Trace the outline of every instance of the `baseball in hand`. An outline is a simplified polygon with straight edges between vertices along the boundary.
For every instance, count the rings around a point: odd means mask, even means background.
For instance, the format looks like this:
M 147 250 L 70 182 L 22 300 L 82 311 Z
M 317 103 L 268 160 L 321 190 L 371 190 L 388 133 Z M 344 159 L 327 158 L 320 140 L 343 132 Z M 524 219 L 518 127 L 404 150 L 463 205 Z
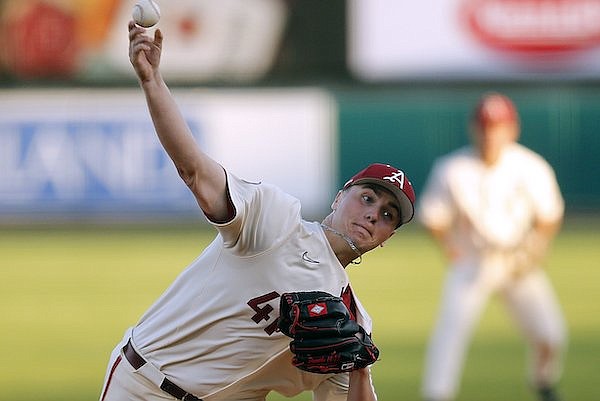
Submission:
M 155 1 L 151 0 L 137 0 L 136 4 L 134 5 L 132 14 L 133 18 L 136 24 L 145 28 L 151 27 L 158 23 L 160 16 L 160 10 L 158 5 Z

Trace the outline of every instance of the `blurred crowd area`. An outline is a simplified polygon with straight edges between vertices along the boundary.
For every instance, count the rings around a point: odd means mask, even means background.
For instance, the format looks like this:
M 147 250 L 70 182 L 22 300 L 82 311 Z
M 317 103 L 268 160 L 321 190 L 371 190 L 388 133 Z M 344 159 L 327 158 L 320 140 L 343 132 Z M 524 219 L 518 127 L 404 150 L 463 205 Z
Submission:
M 186 0 L 158 1 L 163 16 L 158 25 L 165 34 L 167 43 L 164 60 L 164 69 L 171 82 L 206 82 L 243 84 L 281 78 L 291 80 L 322 76 L 345 77 L 345 48 L 344 41 L 345 1 L 283 0 Z M 135 0 L 0 0 L 0 86 L 10 86 L 24 82 L 117 85 L 130 83 L 132 75 L 127 58 L 127 39 L 126 28 Z
M 543 80 L 553 83 L 577 80 L 600 82 L 600 0 L 460 0 L 408 2 L 392 0 L 157 0 L 163 14 L 158 25 L 165 35 L 166 44 L 163 60 L 163 72 L 172 84 L 185 83 L 245 84 L 346 81 L 399 83 L 406 82 L 434 83 L 452 81 L 475 83 L 516 80 L 520 83 Z M 126 28 L 135 0 L 0 0 L 0 85 L 12 85 L 23 81 L 60 82 L 83 84 L 118 85 L 131 82 L 132 72 L 127 59 L 127 41 Z

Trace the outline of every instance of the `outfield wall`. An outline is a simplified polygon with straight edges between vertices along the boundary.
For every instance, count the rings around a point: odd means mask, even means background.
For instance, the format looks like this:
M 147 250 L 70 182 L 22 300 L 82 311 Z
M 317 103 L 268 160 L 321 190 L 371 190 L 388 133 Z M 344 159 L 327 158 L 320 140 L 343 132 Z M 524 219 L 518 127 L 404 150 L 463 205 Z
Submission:
M 325 214 L 336 191 L 350 175 L 371 162 L 389 162 L 405 169 L 419 194 L 434 158 L 467 142 L 466 126 L 471 106 L 485 88 L 397 88 L 383 89 L 338 89 L 329 91 L 315 88 L 175 90 L 175 96 L 195 137 L 207 152 L 236 174 L 247 179 L 272 182 L 301 199 L 306 217 L 317 218 Z M 133 220 L 187 218 L 199 215 L 197 206 L 156 139 L 141 92 L 137 88 L 114 90 L 7 90 L 0 93 L 0 223 L 47 220 Z M 600 92 L 591 88 L 519 88 L 503 90 L 513 97 L 521 112 L 523 129 L 522 142 L 545 156 L 555 167 L 569 210 L 600 210 L 600 171 L 596 166 L 600 149 Z
M 132 220 L 197 216 L 199 212 L 196 203 L 158 142 L 146 108 L 144 97 L 139 89 L 118 90 L 2 91 L 0 97 L 0 222 L 72 219 Z M 301 200 L 306 213 L 311 215 L 321 214 L 331 195 L 322 188 L 332 188 L 337 164 L 335 160 L 335 105 L 331 96 L 323 90 L 307 88 L 279 90 L 175 90 L 175 97 L 194 136 L 205 151 L 239 177 L 253 181 L 268 181 L 278 185 Z
M 545 157 L 554 167 L 569 210 L 600 210 L 600 170 L 597 166 L 600 156 L 600 92 L 597 87 L 547 87 L 497 86 L 483 87 L 429 88 L 384 89 L 365 91 L 350 90 L 337 93 L 340 115 L 340 177 L 339 182 L 365 163 L 374 160 L 391 162 L 406 169 L 419 195 L 433 158 L 468 142 L 467 126 L 472 107 L 484 91 L 500 89 L 513 98 L 520 112 L 522 129 L 520 141 Z

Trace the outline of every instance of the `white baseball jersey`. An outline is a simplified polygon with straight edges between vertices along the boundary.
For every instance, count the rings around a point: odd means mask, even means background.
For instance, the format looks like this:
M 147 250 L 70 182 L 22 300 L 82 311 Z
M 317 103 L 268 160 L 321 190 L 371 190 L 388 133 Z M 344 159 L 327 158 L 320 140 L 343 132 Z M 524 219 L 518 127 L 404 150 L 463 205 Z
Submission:
M 301 218 L 299 201 L 271 185 L 250 183 L 228 174 L 228 188 L 236 213 L 232 221 L 225 224 L 214 224 L 220 233 L 197 259 L 192 262 L 143 316 L 132 331 L 133 343 L 146 360 L 158 368 L 171 380 L 189 392 L 205 399 L 235 399 L 240 392 L 269 388 L 290 396 L 305 390 L 312 390 L 326 381 L 334 387 L 316 389 L 321 393 L 320 400 L 346 399 L 347 375 L 319 375 L 303 372 L 291 366 L 290 338 L 276 331 L 280 295 L 285 292 L 319 290 L 336 295 L 351 295 L 348 277 L 329 244 L 319 223 L 306 222 Z M 371 332 L 371 321 L 357 299 L 352 298 L 357 308 L 357 321 Z M 332 398 L 328 393 L 338 392 L 338 398 Z
M 457 391 L 464 359 L 471 334 L 491 294 L 500 293 L 513 320 L 529 340 L 529 344 L 550 344 L 555 350 L 545 370 L 534 369 L 535 363 L 541 359 L 537 357 L 537 348 L 532 352 L 531 383 L 554 383 L 560 371 L 561 350 L 566 338 L 565 323 L 552 287 L 543 270 L 535 269 L 519 281 L 513 279 L 510 262 L 510 254 L 531 228 L 535 219 L 550 222 L 558 221 L 562 217 L 564 204 L 553 170 L 540 156 L 516 142 L 505 148 L 498 162 L 490 167 L 485 165 L 471 146 L 459 149 L 439 159 L 435 164 L 421 196 L 417 216 L 426 227 L 447 230 L 452 246 L 460 252 L 447 271 L 438 317 L 427 350 L 423 380 L 423 399 L 452 399 Z
M 435 164 L 429 179 L 420 198 L 419 218 L 427 227 L 451 228 L 452 239 L 463 250 L 478 253 L 483 248 L 509 249 L 517 245 L 528 231 L 535 218 L 544 221 L 557 221 L 563 216 L 564 204 L 553 170 L 543 158 L 518 143 L 510 145 L 504 150 L 498 163 L 491 167 L 486 166 L 474 152 L 473 147 L 466 147 L 453 152 L 439 159 Z

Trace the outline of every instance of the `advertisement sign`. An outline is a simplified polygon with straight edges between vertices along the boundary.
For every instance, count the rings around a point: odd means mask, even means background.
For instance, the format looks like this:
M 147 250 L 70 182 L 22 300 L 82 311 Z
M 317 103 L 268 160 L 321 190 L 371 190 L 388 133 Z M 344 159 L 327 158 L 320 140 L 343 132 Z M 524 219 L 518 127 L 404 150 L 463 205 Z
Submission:
M 367 80 L 387 80 L 413 78 L 456 79 L 526 79 L 537 78 L 550 79 L 597 78 L 600 70 L 600 0 L 459 0 L 410 2 L 401 0 L 350 0 L 349 5 L 349 64 L 356 77 Z
M 0 72 L 18 80 L 41 79 L 75 79 L 87 81 L 134 77 L 128 57 L 128 43 L 127 24 L 132 18 L 134 0 L 0 0 Z M 165 37 L 165 50 L 162 57 L 162 72 L 168 80 L 203 81 L 227 80 L 246 82 L 260 78 L 269 71 L 279 47 L 287 16 L 287 6 L 284 2 L 269 0 L 157 0 L 162 13 L 158 25 Z
M 151 216 L 191 214 L 199 215 L 199 209 L 156 137 L 142 94 L 136 90 L 67 90 L 63 91 L 0 91 L 0 178 L 0 220 L 23 218 L 117 216 L 127 219 Z M 318 214 L 329 205 L 335 178 L 334 120 L 335 106 L 327 94 L 318 90 L 227 91 L 176 91 L 176 97 L 192 133 L 203 150 L 237 176 L 252 181 L 266 181 L 280 186 L 303 202 L 303 211 L 308 215 Z

